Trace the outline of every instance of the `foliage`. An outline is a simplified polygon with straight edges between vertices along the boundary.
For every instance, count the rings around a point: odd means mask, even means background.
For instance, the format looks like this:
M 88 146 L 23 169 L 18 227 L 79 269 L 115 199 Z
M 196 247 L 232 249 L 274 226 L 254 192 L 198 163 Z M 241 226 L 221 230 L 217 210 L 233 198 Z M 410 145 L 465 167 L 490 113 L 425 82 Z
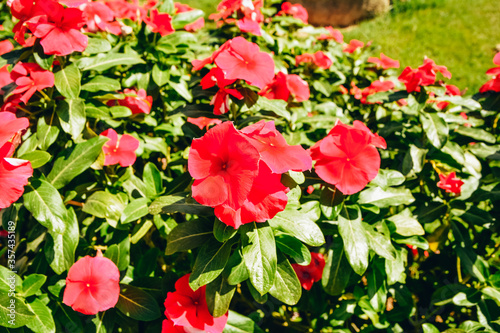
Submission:
M 155 33 L 148 22 L 122 19 L 122 34 L 116 35 L 102 31 L 85 33 L 89 40 L 85 51 L 64 55 L 45 55 L 39 41 L 32 46 L 19 46 L 0 57 L 0 66 L 31 62 L 55 74 L 54 86 L 35 92 L 26 105 L 17 103 L 13 112 L 31 122 L 20 138 L 10 140 L 17 145 L 15 157 L 30 161 L 34 171 L 19 200 L 1 211 L 3 229 L 10 231 L 15 223 L 15 234 L 2 239 L 0 277 L 0 324 L 5 331 L 60 332 L 161 332 L 166 298 L 174 295 L 176 281 L 189 274 L 189 287 L 206 293 L 206 304 L 213 317 L 228 317 L 224 332 L 298 331 L 339 332 L 363 331 L 490 332 L 500 331 L 499 243 L 500 189 L 499 93 L 491 91 L 469 97 L 448 94 L 439 69 L 432 67 L 433 81 L 410 93 L 397 78 L 402 70 L 379 68 L 367 58 L 380 55 L 369 45 L 344 53 L 346 45 L 328 37 L 329 30 L 312 27 L 291 16 L 276 16 L 280 3 L 270 2 L 261 10 L 265 15 L 260 36 L 240 32 L 233 22 L 189 32 L 182 28 L 200 17 L 199 13 L 175 14 L 172 1 L 158 3 L 159 12 L 172 14 L 173 33 Z M 199 204 L 191 195 L 195 185 L 188 166 L 192 141 L 206 135 L 207 130 L 189 120 L 201 117 L 232 122 L 238 131 L 261 120 L 272 120 L 289 145 L 311 148 L 328 134 L 338 121 L 348 125 L 360 121 L 385 141 L 387 148 L 378 150 L 381 158 L 379 174 L 362 190 L 347 196 L 319 177 L 314 170 L 285 172 L 280 176 L 288 197 L 287 207 L 265 222 L 249 222 L 236 229 L 222 222 L 212 207 Z M 306 101 L 270 99 L 258 94 L 259 89 L 241 80 L 232 83 L 243 97 L 227 97 L 229 112 L 217 115 L 211 102 L 218 88 L 202 89 L 200 82 L 210 66 L 193 72 L 192 60 L 208 58 L 225 42 L 241 35 L 272 56 L 277 71 L 297 75 L 309 84 L 310 98 Z M 69 270 L 79 258 L 94 254 L 100 249 L 120 270 L 120 294 L 117 306 L 94 315 L 82 315 L 62 302 Z M 123 139 L 139 141 L 135 163 L 125 166 L 107 162 L 105 152 L 120 150 L 119 141 L 111 143 L 101 133 L 113 128 Z M 292 265 L 309 265 L 312 250 L 326 257 L 321 281 L 304 291 Z M 324 70 L 312 62 L 296 65 L 296 56 L 322 51 L 333 63 Z M 12 16 L 8 7 L 2 3 L 3 39 L 14 40 Z M 438 183 L 453 172 L 463 183 L 454 194 L 444 190 Z M 9 98 L 20 81 L 3 87 L 3 107 L 7 109 Z M 376 92 L 369 89 L 375 81 L 393 81 L 393 88 Z M 16 306 L 16 324 L 10 324 L 6 305 L 14 297 Z M 15 277 L 15 296 L 8 297 L 10 275 Z M 15 251 L 15 266 L 7 267 L 10 251 Z M 150 105 L 141 90 L 153 98 Z

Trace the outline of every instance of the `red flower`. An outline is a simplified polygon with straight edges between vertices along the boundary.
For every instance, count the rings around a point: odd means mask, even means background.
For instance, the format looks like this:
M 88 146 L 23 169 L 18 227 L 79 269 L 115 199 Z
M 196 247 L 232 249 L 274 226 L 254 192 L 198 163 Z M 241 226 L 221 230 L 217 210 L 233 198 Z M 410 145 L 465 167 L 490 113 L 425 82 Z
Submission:
M 445 190 L 447 193 L 451 193 L 460 194 L 461 192 L 461 187 L 464 183 L 463 181 L 456 177 L 456 173 L 452 171 L 448 176 L 441 174 L 439 174 L 440 181 L 437 184 L 438 187 Z
M 127 94 L 125 98 L 121 100 L 117 100 L 117 103 L 122 106 L 128 107 L 132 112 L 132 114 L 138 114 L 140 113 L 149 114 L 150 112 L 153 100 L 152 96 L 147 96 L 145 89 L 140 89 L 137 91 L 134 89 L 124 89 L 124 93 Z
M 175 284 L 176 292 L 168 292 L 165 302 L 165 314 L 175 325 L 183 327 L 189 331 L 198 330 L 209 333 L 218 333 L 222 332 L 227 322 L 228 317 L 227 313 L 221 317 L 215 318 L 210 314 L 206 301 L 206 286 L 201 287 L 194 292 L 189 285 L 189 273 L 177 280 Z
M 66 287 L 63 297 L 63 303 L 73 308 L 73 310 L 89 315 L 93 315 L 114 307 L 118 301 L 120 292 L 119 279 L 120 281 L 120 274 L 118 268 L 110 259 L 103 257 L 99 249 L 96 257 L 85 256 L 72 265 L 68 273 L 66 280 Z
M 164 319 L 162 323 L 162 329 L 161 333 L 186 333 L 186 332 L 183 326 L 179 326 L 175 325 L 172 321 L 168 319 Z
M 299 145 L 292 146 L 288 145 L 281 133 L 276 130 L 275 125 L 273 121 L 266 122 L 262 120 L 254 124 L 246 127 L 240 132 L 244 133 L 251 143 L 259 152 L 263 161 L 269 166 L 273 173 L 281 174 L 290 170 L 297 171 L 301 171 L 310 170 L 312 166 L 312 160 L 308 153 Z
M 281 99 L 288 102 L 290 95 L 294 95 L 298 103 L 309 99 L 310 95 L 309 84 L 297 75 L 293 74 L 286 74 L 279 72 L 271 83 L 267 85 L 264 89 L 259 92 L 259 95 L 264 96 L 269 99 Z
M 500 66 L 500 52 L 499 52 L 494 56 L 493 61 L 493 63 L 499 66 Z
M 242 32 L 249 33 L 253 34 L 257 36 L 261 36 L 261 32 L 260 23 L 253 20 L 252 19 L 245 16 L 245 17 L 237 21 L 237 23 L 236 23 L 238 27 Z
M 121 35 L 121 28 L 119 22 L 115 20 L 115 15 L 113 11 L 107 6 L 103 3 L 99 2 L 87 2 L 82 6 L 85 15 L 86 21 L 87 31 L 92 32 L 103 31 L 107 31 L 113 34 L 117 35 Z
M 351 91 L 356 99 L 360 99 L 361 103 L 366 104 L 372 104 L 367 101 L 367 97 L 375 93 L 388 91 L 393 89 L 395 85 L 392 81 L 386 81 L 376 80 L 370 84 L 370 86 L 363 89 L 362 90 L 353 85 L 353 89 Z
M 2 40 L 4 41 L 0 41 L 0 55 L 6 54 L 7 53 L 13 50 L 14 48 L 13 44 L 8 40 Z
M 375 57 L 369 57 L 367 61 L 373 63 L 377 64 L 377 66 L 382 68 L 384 69 L 395 68 L 399 68 L 400 64 L 398 60 L 395 60 L 388 57 L 382 53 L 380 55 L 380 59 Z
M 322 254 L 311 252 L 311 260 L 310 264 L 306 266 L 302 266 L 298 264 L 291 264 L 303 288 L 307 290 L 311 289 L 314 282 L 321 280 L 323 272 L 325 265 L 325 260 Z
M 199 70 L 204 67 L 208 64 L 212 64 L 217 56 L 222 52 L 227 49 L 229 48 L 231 40 L 228 40 L 217 50 L 210 56 L 204 59 L 200 60 L 196 59 L 191 62 L 193 66 L 193 71 L 195 71 Z
M 201 204 L 213 207 L 224 204 L 233 209 L 238 209 L 246 199 L 258 174 L 258 164 L 260 156 L 256 148 L 252 146 L 244 136 L 236 130 L 231 122 L 225 122 L 210 129 L 202 138 L 194 139 L 189 153 L 188 164 L 189 173 L 195 180 L 192 186 L 192 197 Z
M 271 82 L 274 76 L 274 62 L 271 56 L 267 53 L 261 52 L 257 44 L 249 42 L 242 37 L 236 37 L 231 40 L 228 47 L 217 55 L 215 62 L 220 69 L 224 72 L 224 77 L 229 80 L 234 79 L 244 79 L 249 85 L 254 85 L 262 89 L 267 84 Z
M 488 75 L 492 75 L 493 77 L 482 86 L 481 87 L 479 91 L 480 93 L 484 93 L 488 91 L 491 91 L 500 92 L 500 67 L 490 68 L 486 73 Z M 500 66 L 500 52 L 494 56 L 493 62 L 495 63 L 495 64 Z
M 119 164 L 123 167 L 127 167 L 135 163 L 136 157 L 135 150 L 137 150 L 139 146 L 139 140 L 128 134 L 124 134 L 119 137 L 114 129 L 108 129 L 103 132 L 99 135 L 107 137 L 110 139 L 103 147 L 103 151 L 105 155 L 104 166 Z
M 196 118 L 188 117 L 186 121 L 197 126 L 202 130 L 204 128 L 208 129 L 210 125 L 215 124 L 220 124 L 222 121 L 219 119 L 210 118 L 204 117 L 198 117 Z
M 10 75 L 12 80 L 16 83 L 17 87 L 13 90 L 13 94 L 22 94 L 20 100 L 26 104 L 31 97 L 36 91 L 40 91 L 46 88 L 54 86 L 54 75 L 52 72 L 42 69 L 38 64 L 32 63 L 23 63 L 19 62 L 14 67 Z
M 445 95 L 452 96 L 457 96 L 461 95 L 459 88 L 453 85 L 446 85 L 446 90 Z M 450 103 L 446 101 L 442 101 L 428 100 L 428 104 L 430 102 L 436 102 L 436 106 L 441 110 L 445 109 Z
M 328 26 L 324 28 L 328 31 L 328 34 L 322 34 L 316 39 L 321 40 L 327 40 L 332 39 L 336 41 L 338 43 L 343 43 L 344 39 L 343 35 L 342 34 L 339 30 L 332 28 L 334 27 Z
M 306 9 L 302 5 L 298 4 L 292 4 L 289 2 L 284 2 L 281 7 L 281 11 L 277 13 L 278 16 L 285 15 L 290 15 L 295 18 L 299 20 L 300 20 L 306 24 L 308 23 L 308 13 Z
M 65 8 L 58 3 L 46 2 L 52 4 L 46 8 L 46 15 L 41 16 L 36 22 L 32 19 L 28 21 L 28 25 L 34 36 L 39 38 L 45 54 L 50 55 L 67 55 L 76 51 L 80 52 L 84 51 L 88 43 L 88 37 L 80 32 L 80 29 L 85 23 L 83 12 L 77 8 Z
M 308 63 L 313 62 L 316 66 L 320 68 L 327 69 L 332 65 L 332 61 L 326 54 L 321 51 L 317 51 L 316 53 L 312 54 L 306 53 L 301 55 L 297 55 L 296 58 L 296 66 L 297 66 L 302 63 Z
M 316 143 L 311 149 L 311 153 L 312 159 L 316 161 L 315 168 L 317 174 L 326 182 L 334 185 L 343 193 L 347 195 L 356 193 L 360 191 L 373 179 L 377 176 L 380 165 L 380 156 L 375 147 L 386 148 L 385 140 L 377 135 L 370 132 L 364 124 L 359 121 L 355 121 L 353 127 L 338 122 L 325 138 Z
M 184 29 L 187 31 L 195 31 L 200 29 L 205 25 L 205 21 L 203 17 L 199 18 L 194 22 L 186 25 L 185 24 Z M 194 10 L 193 8 L 192 8 L 188 5 L 175 2 L 174 5 L 176 14 L 180 13 L 187 12 Z
M 359 48 L 363 47 L 364 46 L 364 42 L 354 39 L 352 39 L 347 46 L 344 47 L 343 52 L 350 53 L 352 54 L 353 53 Z
M 116 18 L 129 19 L 133 21 L 142 22 L 147 16 L 147 9 L 144 8 L 135 3 L 131 3 L 127 1 L 123 0 L 114 0 L 112 1 L 106 1 L 105 3 L 114 13 Z
M 0 191 L 0 209 L 6 208 L 19 199 L 24 191 L 24 186 L 28 183 L 28 179 L 32 176 L 33 170 L 29 161 L 13 158 L 11 158 L 15 148 L 13 144 L 8 141 L 20 131 L 28 127 L 29 123 L 28 118 L 18 118 L 13 114 L 9 112 L 0 112 L 0 124 L 3 124 L 0 128 L 0 184 L 2 184 L 2 191 Z
M 407 89 L 407 92 L 420 92 L 420 86 L 426 86 L 434 84 L 436 77 L 437 72 L 441 72 L 443 76 L 447 78 L 451 78 L 451 74 L 445 66 L 439 66 L 434 63 L 434 61 L 426 57 L 423 64 L 416 69 L 412 69 L 411 67 L 406 67 L 398 78 L 402 82 L 404 83 Z
M 143 19 L 146 23 L 151 29 L 152 32 L 156 33 L 160 33 L 161 36 L 165 36 L 170 34 L 175 31 L 172 24 L 172 17 L 167 13 L 159 13 L 158 9 L 153 9 L 150 13 L 150 17 Z

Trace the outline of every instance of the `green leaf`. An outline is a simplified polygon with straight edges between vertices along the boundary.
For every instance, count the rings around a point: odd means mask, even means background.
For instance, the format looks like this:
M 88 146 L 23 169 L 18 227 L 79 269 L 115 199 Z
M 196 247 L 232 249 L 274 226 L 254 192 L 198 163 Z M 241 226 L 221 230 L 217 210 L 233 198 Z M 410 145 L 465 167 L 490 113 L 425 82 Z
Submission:
M 58 126 L 54 126 L 54 119 L 56 113 L 53 111 L 50 116 L 43 116 L 38 119 L 37 125 L 36 136 L 38 140 L 38 146 L 44 151 L 48 149 L 56 140 L 59 134 L 60 130 Z
M 387 298 L 387 290 L 385 273 L 384 266 L 380 269 L 378 264 L 381 263 L 383 265 L 383 261 L 376 261 L 377 265 L 372 265 L 366 276 L 368 285 L 367 294 L 371 305 L 374 310 L 378 312 L 385 310 Z M 383 273 L 381 270 L 384 270 Z
M 163 87 L 166 83 L 168 83 L 170 78 L 170 74 L 168 70 L 164 70 L 159 68 L 161 67 L 157 64 L 155 64 L 152 71 L 152 76 L 153 80 L 159 87 Z
M 322 277 L 322 284 L 325 291 L 329 294 L 334 296 L 342 294 L 348 283 L 352 272 L 352 268 L 346 258 L 342 239 L 336 236 L 333 240 L 332 246 L 329 251 Z
M 69 99 L 75 99 L 79 97 L 81 86 L 81 73 L 75 63 L 63 68 L 59 71 L 54 74 L 55 79 L 54 84 L 58 91 L 65 97 Z
M 143 176 L 143 180 L 146 186 L 149 191 L 148 195 L 151 197 L 155 197 L 160 194 L 164 191 L 163 181 L 162 178 L 161 173 L 158 169 L 155 164 L 149 162 L 144 166 Z
M 126 207 L 123 211 L 121 218 L 121 223 L 126 224 L 131 222 L 136 221 L 142 217 L 146 216 L 149 212 L 147 202 L 148 204 L 148 198 L 140 198 L 131 201 Z
M 274 100 L 270 100 L 264 97 L 259 96 L 256 103 L 252 106 L 251 111 L 259 111 L 264 110 L 273 112 L 289 121 L 291 120 L 291 115 L 287 108 L 288 102 L 278 99 Z
M 75 260 L 75 254 L 79 241 L 79 227 L 78 220 L 74 211 L 73 208 L 69 208 L 67 215 L 67 227 L 63 234 L 53 232 L 49 232 L 44 248 L 45 257 L 50 266 L 57 274 L 61 274 L 72 266 Z
M 488 278 L 489 273 L 488 270 L 488 264 L 483 258 L 479 256 L 473 251 L 470 237 L 469 232 L 460 222 L 452 221 L 451 226 L 452 224 L 453 234 L 455 238 L 455 250 L 460 258 L 462 263 L 462 267 L 470 274 L 476 278 L 481 282 L 485 282 Z
M 217 218 L 215 218 L 214 226 L 214 230 L 213 230 L 215 238 L 221 243 L 226 241 L 232 238 L 237 232 L 238 231 L 231 226 L 230 226 L 222 222 Z
M 100 218 L 105 218 L 112 223 L 116 224 L 120 219 L 122 212 L 126 206 L 126 202 L 124 202 L 120 196 L 112 194 L 108 192 L 102 191 L 97 191 L 92 194 L 86 201 L 83 206 L 82 211 Z
M 395 225 L 396 229 L 396 233 L 406 237 L 417 235 L 424 235 L 425 231 L 422 226 L 417 219 L 414 218 L 412 213 L 409 208 L 406 208 L 401 212 L 386 219 L 390 221 Z
M 41 274 L 31 274 L 27 276 L 26 276 L 22 284 L 22 288 L 23 290 L 21 294 L 21 296 L 26 297 L 32 296 L 33 295 L 42 287 L 45 282 L 47 278 L 45 275 Z
M 88 44 L 84 52 L 85 53 L 90 54 L 103 53 L 111 50 L 111 45 L 107 40 L 100 38 L 88 38 Z
M 284 211 L 278 213 L 273 219 L 269 220 L 271 226 L 293 236 L 303 242 L 311 246 L 320 246 L 325 243 L 324 236 L 319 226 L 314 222 L 319 219 L 319 215 L 317 211 L 312 211 L 305 212 L 302 210 L 299 211 L 289 205 Z M 317 202 L 313 204 L 317 205 Z
M 189 280 L 190 287 L 195 291 L 201 287 L 215 280 L 222 272 L 229 258 L 233 242 L 228 241 L 222 244 L 215 239 L 211 238 L 202 246 L 196 258 Z
M 195 22 L 198 18 L 204 17 L 204 12 L 201 10 L 197 9 L 195 10 L 188 11 L 186 12 L 178 13 L 174 16 L 172 20 L 172 24 L 175 30 L 183 29 L 185 25 Z
M 483 141 L 489 143 L 494 144 L 496 143 L 496 139 L 494 135 L 482 129 L 462 126 L 458 126 L 455 130 L 455 132 L 460 134 L 474 139 L 479 141 Z
M 35 150 L 37 151 L 30 152 L 18 157 L 21 159 L 30 161 L 33 169 L 36 169 L 46 164 L 52 157 L 50 154 L 45 151 Z
M 162 214 L 180 212 L 184 213 L 200 215 L 207 215 L 213 212 L 213 208 L 201 205 L 195 201 L 191 198 L 187 198 L 182 194 L 176 194 L 172 195 L 159 197 L 149 206 L 149 213 L 153 215 L 164 213 Z
M 240 251 L 235 251 L 230 257 L 223 273 L 226 278 L 227 275 L 227 280 L 229 284 L 234 285 L 241 283 L 249 278 L 249 274 L 242 256 Z
M 288 260 L 283 254 L 278 254 L 278 262 L 275 280 L 273 285 L 269 292 L 272 296 L 286 304 L 291 305 L 297 304 L 301 297 L 302 293 L 302 287 L 300 282 L 293 268 Z
M 61 196 L 57 189 L 49 183 L 40 179 L 32 178 L 31 182 L 26 187 L 24 195 L 23 194 L 25 207 L 32 213 L 34 218 L 51 232 L 63 234 L 66 229 L 67 210 L 62 201 Z
M 208 308 L 211 314 L 215 317 L 219 317 L 225 314 L 229 309 L 230 303 L 237 286 L 228 284 L 227 280 L 222 276 L 224 275 L 219 275 L 217 279 L 208 284 L 206 288 L 206 299 Z
M 118 53 L 108 53 L 106 54 L 99 54 L 98 56 L 90 58 L 83 58 L 79 61 L 78 65 L 81 70 L 85 71 L 92 70 L 100 72 L 104 71 L 116 66 L 122 66 L 140 64 L 146 63 L 137 54 L 131 53 L 126 54 Z
M 379 187 L 370 187 L 360 192 L 358 202 L 360 204 L 369 204 L 374 205 L 380 208 L 385 208 L 393 206 L 403 205 L 407 205 L 415 201 L 415 200 L 410 190 L 403 187 L 397 188 L 391 188 L 383 189 Z
M 186 82 L 182 80 L 178 83 L 171 81 L 169 81 L 169 85 L 181 96 L 189 102 L 191 103 L 193 98 L 192 94 Z
M 45 54 L 42 46 L 38 43 L 34 46 L 33 52 L 34 50 L 33 55 L 37 64 L 41 67 L 46 70 L 50 70 L 52 66 L 55 55 L 47 55 Z
M 117 266 L 120 271 L 124 271 L 128 268 L 130 260 L 130 239 L 127 234 L 122 240 L 116 243 L 109 246 L 104 255 L 106 257 L 113 261 Z
M 412 144 L 410 144 L 410 148 L 407 151 L 403 160 L 402 170 L 403 174 L 407 175 L 412 171 L 419 174 L 422 170 L 425 163 L 425 158 L 428 151 L 427 149 L 423 149 L 419 148 Z
M 344 196 L 341 192 L 337 190 L 337 188 L 332 185 L 327 185 L 321 190 L 320 200 L 320 204 L 321 210 L 325 216 L 329 219 L 336 219 L 336 218 L 343 206 L 342 204 L 344 200 Z
M 66 99 L 59 102 L 56 111 L 63 131 L 71 135 L 74 140 L 78 137 L 85 127 L 86 122 L 85 105 L 84 100 L 79 98 L 72 99 Z
M 423 333 L 440 333 L 440 332 L 434 325 L 427 323 L 423 323 L 425 324 L 422 324 Z
M 404 284 L 406 280 L 406 265 L 407 251 L 405 248 L 401 248 L 396 251 L 396 260 L 385 260 L 385 269 L 387 277 L 387 284 L 392 285 L 398 282 Z
M 263 332 L 257 325 L 254 321 L 247 317 L 233 311 L 229 309 L 228 319 L 227 323 L 222 333 L 259 333 Z
M 165 253 L 166 255 L 170 255 L 176 252 L 189 250 L 197 247 L 205 243 L 213 235 L 212 225 L 203 220 L 191 220 L 177 225 L 169 234 L 167 238 L 167 245 Z
M 103 146 L 108 140 L 106 137 L 98 136 L 84 142 L 80 143 L 69 149 L 64 150 L 62 154 L 55 160 L 53 167 L 47 178 L 47 179 L 55 188 L 60 189 L 69 183 L 72 179 L 81 174 L 93 164 L 101 152 Z
M 150 220 L 143 220 L 139 226 L 139 229 L 131 236 L 130 240 L 132 244 L 136 244 L 138 242 L 146 235 L 149 230 L 153 225 L 153 222 Z
M 8 293 L 0 293 L 0 322 L 4 327 L 11 328 L 21 327 L 25 325 L 29 322 L 34 319 L 35 315 L 26 304 L 24 299 L 16 297 L 10 297 Z M 11 312 L 12 309 L 15 312 Z
M 363 275 L 368 266 L 368 258 L 369 250 L 368 241 L 365 230 L 363 227 L 361 220 L 361 213 L 359 207 L 355 206 L 347 207 L 346 205 L 345 208 L 338 217 L 338 226 L 339 232 L 343 240 L 345 252 L 346 256 L 354 271 L 359 275 Z
M 284 234 L 280 234 L 276 236 L 276 244 L 280 250 L 284 253 L 288 255 L 297 263 L 301 265 L 308 265 L 311 260 L 311 255 L 309 249 L 297 239 L 291 236 Z
M 29 309 L 36 315 L 28 321 L 27 320 L 26 326 L 34 332 L 39 333 L 49 333 L 56 332 L 56 328 L 54 320 L 52 315 L 52 311 L 39 299 L 35 299 L 35 300 L 27 304 Z
M 15 289 L 16 293 L 21 293 L 22 289 L 22 283 L 23 283 L 20 277 L 14 272 L 10 269 L 2 265 L 0 265 L 0 291 L 10 292 L 12 284 L 13 282 L 15 285 Z
M 133 319 L 143 321 L 151 321 L 160 317 L 161 315 L 160 309 L 155 299 L 148 293 L 139 288 L 128 285 L 120 284 L 120 294 L 118 302 L 115 306 L 124 314 Z
M 449 132 L 448 126 L 444 120 L 436 113 L 420 113 L 419 117 L 422 124 L 423 129 L 429 141 L 435 148 L 440 149 L 443 147 L 447 140 Z
M 117 91 L 121 90 L 121 85 L 119 81 L 105 76 L 98 75 L 88 82 L 82 85 L 81 89 L 85 91 L 93 92 L 104 91 Z
M 370 185 L 375 185 L 381 187 L 382 189 L 386 189 L 389 187 L 394 186 L 398 186 L 402 184 L 403 184 L 406 179 L 404 175 L 399 172 L 395 170 L 393 170 L 379 169 L 379 173 L 378 174 L 370 183 Z
M 366 234 L 370 248 L 376 253 L 380 256 L 389 260 L 396 260 L 396 251 L 390 240 L 389 231 L 386 225 L 384 224 L 386 230 L 387 230 L 385 234 L 380 233 L 374 230 L 372 226 L 366 223 L 362 223 L 364 228 L 365 228 Z
M 277 267 L 277 258 L 275 241 L 272 229 L 267 222 L 261 223 L 251 222 L 240 227 L 242 234 L 242 252 L 245 263 L 249 273 L 249 277 L 252 284 L 262 296 L 271 289 L 274 283 Z

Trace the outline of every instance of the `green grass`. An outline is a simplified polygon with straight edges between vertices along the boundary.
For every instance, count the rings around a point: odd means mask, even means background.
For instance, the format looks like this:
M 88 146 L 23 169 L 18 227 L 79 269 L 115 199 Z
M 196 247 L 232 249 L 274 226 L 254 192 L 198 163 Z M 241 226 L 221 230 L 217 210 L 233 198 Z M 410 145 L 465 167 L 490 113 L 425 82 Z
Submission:
M 469 93 L 475 93 L 488 78 L 484 73 L 488 69 L 494 66 L 492 59 L 495 53 L 495 46 L 500 43 L 500 0 L 409 0 L 403 1 L 399 0 L 394 3 L 394 11 L 390 13 L 347 29 L 343 31 L 346 41 L 357 39 L 364 41 L 373 41 L 373 45 L 380 47 L 379 51 L 393 58 L 400 60 L 402 68 L 409 66 L 415 67 L 421 65 L 424 56 L 428 56 L 438 64 L 447 66 L 453 75 L 449 83 L 457 85 L 460 89 L 469 88 Z
M 428 56 L 438 64 L 447 66 L 453 76 L 449 83 L 457 85 L 461 89 L 469 88 L 468 94 L 477 92 L 479 87 L 489 79 L 484 73 L 488 69 L 494 66 L 492 59 L 495 53 L 495 46 L 500 43 L 500 0 L 393 0 L 393 11 L 385 15 L 344 30 L 345 40 L 358 39 L 365 42 L 373 41 L 373 46 L 379 48 L 376 52 L 382 52 L 388 56 L 400 60 L 402 69 L 407 66 L 417 67 L 422 64 L 424 56 Z M 182 2 L 203 10 L 208 14 L 214 12 L 219 0 L 180 0 Z

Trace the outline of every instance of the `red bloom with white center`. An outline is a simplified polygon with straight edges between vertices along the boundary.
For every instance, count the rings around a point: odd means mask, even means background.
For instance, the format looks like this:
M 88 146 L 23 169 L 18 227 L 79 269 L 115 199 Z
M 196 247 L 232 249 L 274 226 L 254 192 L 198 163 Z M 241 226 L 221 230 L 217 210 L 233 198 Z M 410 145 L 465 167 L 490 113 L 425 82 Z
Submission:
M 276 130 L 275 125 L 273 121 L 266 122 L 262 120 L 254 124 L 246 127 L 240 131 L 246 135 L 250 142 L 259 152 L 263 161 L 269 166 L 273 173 L 281 174 L 290 170 L 297 171 L 303 171 L 310 170 L 312 166 L 312 161 L 310 156 L 306 150 L 299 145 L 290 146 L 280 132 Z
M 213 207 L 224 204 L 233 209 L 238 209 L 248 197 L 254 181 L 258 174 L 258 164 L 260 156 L 257 150 L 234 126 L 231 122 L 225 122 L 212 128 L 201 138 L 193 140 L 188 159 L 188 171 L 195 180 L 192 186 L 192 194 L 194 199 L 201 204 Z
M 20 100 L 26 104 L 31 97 L 36 91 L 40 91 L 46 88 L 54 86 L 54 75 L 52 72 L 42 69 L 37 63 L 23 63 L 19 62 L 14 67 L 10 74 L 12 80 L 16 83 L 17 87 L 13 90 L 12 94 L 22 94 Z
M 285 15 L 289 15 L 301 21 L 306 24 L 308 23 L 308 13 L 306 9 L 302 5 L 298 4 L 293 4 L 289 2 L 284 2 L 281 7 L 281 11 L 277 13 L 277 16 Z
M 119 105 L 127 107 L 132 111 L 132 114 L 141 114 L 139 113 L 149 114 L 151 109 L 153 100 L 152 96 L 147 96 L 145 89 L 140 89 L 137 91 L 134 89 L 123 89 L 126 96 L 124 99 L 118 100 L 116 101 Z
M 130 135 L 126 134 L 119 136 L 114 129 L 107 129 L 99 135 L 107 137 L 111 139 L 105 143 L 103 147 L 103 151 L 105 156 L 104 166 L 119 164 L 123 167 L 127 167 L 135 163 L 136 157 L 135 150 L 139 149 L 139 140 Z
M 299 76 L 295 74 L 286 74 L 279 72 L 271 83 L 267 85 L 264 89 L 259 92 L 259 95 L 263 96 L 269 99 L 281 99 L 288 102 L 290 95 L 294 96 L 297 102 L 301 102 L 309 99 L 310 95 L 309 84 Z
M 73 308 L 74 310 L 87 315 L 93 315 L 114 307 L 118 301 L 120 292 L 119 279 L 120 281 L 120 274 L 118 268 L 114 262 L 103 256 L 99 249 L 96 257 L 85 256 L 72 265 L 68 272 L 66 280 L 66 287 L 63 297 L 63 303 Z
M 193 332 L 197 330 L 209 333 L 220 333 L 223 331 L 228 319 L 228 314 L 215 318 L 210 314 L 206 300 L 206 286 L 200 287 L 194 292 L 189 285 L 189 273 L 176 281 L 175 286 L 175 292 L 169 292 L 165 300 L 165 314 L 176 326 L 182 326 L 186 331 Z
M 445 190 L 448 193 L 460 194 L 461 192 L 461 187 L 464 183 L 463 181 L 456 177 L 456 174 L 457 173 L 453 172 L 448 175 L 439 174 L 440 181 L 437 184 L 438 187 Z
M 77 8 L 65 8 L 58 3 L 46 2 L 52 4 L 48 7 L 44 8 L 46 15 L 40 16 L 37 20 L 29 19 L 28 26 L 35 36 L 39 38 L 45 54 L 50 55 L 68 55 L 76 51 L 81 52 L 86 49 L 88 42 L 88 37 L 80 32 L 80 28 L 85 24 L 85 20 L 83 12 Z
M 322 279 L 323 270 L 325 266 L 325 260 L 322 254 L 318 253 L 311 252 L 311 260 L 310 265 L 304 266 L 297 264 L 291 264 L 303 288 L 307 290 L 311 289 L 313 284 L 318 281 Z
M 222 121 L 219 119 L 210 118 L 204 117 L 200 117 L 196 118 L 188 117 L 186 121 L 197 126 L 202 130 L 204 128 L 208 129 L 210 125 L 215 124 L 220 124 Z
M 160 33 L 161 36 L 165 36 L 170 34 L 175 31 L 172 24 L 172 17 L 167 13 L 159 13 L 158 9 L 153 9 L 150 13 L 150 17 L 143 19 L 150 28 L 152 32 L 156 33 Z
M 332 28 L 334 27 L 328 26 L 324 28 L 328 31 L 328 34 L 322 34 L 318 37 L 316 38 L 319 40 L 328 40 L 332 39 L 341 44 L 342 43 L 344 42 L 344 38 L 342 34 L 338 29 L 336 29 Z
M 357 49 L 361 48 L 364 46 L 364 42 L 354 39 L 352 39 L 347 46 L 344 47 L 343 52 L 350 53 L 350 54 L 354 53 Z
M 380 58 L 374 57 L 369 57 L 367 61 L 372 63 L 377 64 L 377 66 L 382 68 L 384 69 L 395 68 L 399 68 L 400 64 L 398 60 L 395 60 L 386 56 L 385 54 L 381 53 Z
M 325 138 L 316 143 L 311 149 L 311 157 L 316 162 L 315 169 L 320 178 L 329 183 L 334 185 L 344 194 L 348 195 L 356 193 L 360 191 L 373 179 L 377 176 L 381 161 L 379 153 L 375 147 L 386 148 L 385 140 L 377 135 L 370 132 L 364 124 L 359 121 L 355 121 L 353 127 L 338 122 Z
M 265 52 L 261 52 L 257 44 L 249 42 L 242 37 L 236 37 L 231 40 L 228 47 L 217 55 L 214 61 L 219 68 L 223 71 L 225 78 L 229 80 L 236 79 L 244 79 L 249 85 L 254 85 L 262 89 L 266 85 L 271 82 L 274 77 L 274 62 L 271 56 Z

